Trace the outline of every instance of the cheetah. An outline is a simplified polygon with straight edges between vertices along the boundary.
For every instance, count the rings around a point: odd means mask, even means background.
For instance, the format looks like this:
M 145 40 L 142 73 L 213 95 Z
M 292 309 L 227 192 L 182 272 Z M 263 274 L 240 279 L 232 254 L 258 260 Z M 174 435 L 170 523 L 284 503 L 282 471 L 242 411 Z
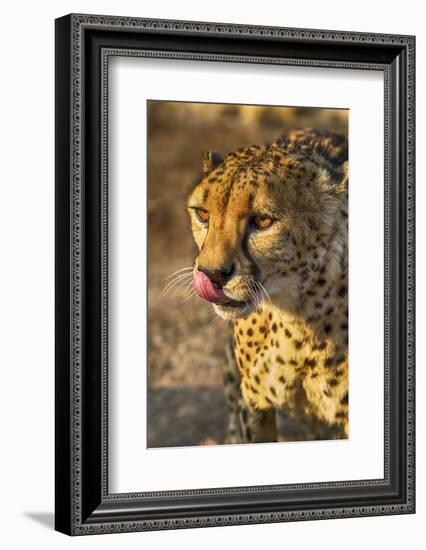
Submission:
M 333 438 L 348 438 L 348 144 L 345 136 L 323 130 L 308 129 L 291 131 L 271 144 L 251 146 L 239 149 L 223 158 L 216 152 L 209 151 L 203 156 L 202 173 L 190 195 L 187 204 L 194 239 L 199 251 L 193 266 L 193 288 L 200 297 L 212 303 L 215 312 L 232 325 L 233 337 L 227 353 L 228 361 L 225 371 L 225 392 L 230 413 L 227 443 L 277 442 L 277 411 L 284 411 L 299 423 L 320 422 L 330 428 Z

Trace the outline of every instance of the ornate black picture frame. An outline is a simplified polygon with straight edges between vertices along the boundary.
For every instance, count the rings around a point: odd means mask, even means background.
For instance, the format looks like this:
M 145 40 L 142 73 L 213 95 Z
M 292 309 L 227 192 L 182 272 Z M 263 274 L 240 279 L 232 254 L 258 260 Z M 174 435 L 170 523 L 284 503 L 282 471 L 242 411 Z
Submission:
M 414 304 L 415 38 L 407 36 L 160 20 L 73 14 L 56 20 L 56 529 L 67 534 L 76 535 L 179 528 L 414 513 L 415 508 L 414 393 Z M 288 485 L 237 487 L 148 493 L 112 494 L 108 492 L 107 448 L 108 359 L 107 350 L 107 227 L 107 131 L 108 113 L 107 80 L 109 57 L 117 55 L 175 59 L 177 63 L 182 59 L 326 67 L 381 71 L 384 75 L 385 241 L 385 382 L 384 479 Z

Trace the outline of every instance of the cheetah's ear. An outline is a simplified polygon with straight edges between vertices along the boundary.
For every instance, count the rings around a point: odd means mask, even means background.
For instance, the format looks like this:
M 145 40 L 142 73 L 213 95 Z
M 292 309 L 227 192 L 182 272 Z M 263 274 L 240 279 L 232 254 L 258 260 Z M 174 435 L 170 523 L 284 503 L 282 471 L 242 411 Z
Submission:
M 203 154 L 202 170 L 204 175 L 208 174 L 213 170 L 220 164 L 223 162 L 222 157 L 216 152 L 212 151 L 208 151 Z

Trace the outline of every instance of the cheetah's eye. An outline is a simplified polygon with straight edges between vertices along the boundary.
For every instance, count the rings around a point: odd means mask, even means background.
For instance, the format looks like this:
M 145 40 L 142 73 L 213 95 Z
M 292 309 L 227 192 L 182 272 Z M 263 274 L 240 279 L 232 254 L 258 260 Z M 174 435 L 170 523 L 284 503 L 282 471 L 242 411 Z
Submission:
M 197 217 L 200 222 L 204 224 L 207 224 L 209 220 L 209 212 L 201 208 L 196 208 L 195 211 Z
M 252 218 L 251 222 L 254 227 L 261 230 L 269 228 L 272 224 L 273 223 L 273 219 L 271 217 L 263 215 L 259 215 Z

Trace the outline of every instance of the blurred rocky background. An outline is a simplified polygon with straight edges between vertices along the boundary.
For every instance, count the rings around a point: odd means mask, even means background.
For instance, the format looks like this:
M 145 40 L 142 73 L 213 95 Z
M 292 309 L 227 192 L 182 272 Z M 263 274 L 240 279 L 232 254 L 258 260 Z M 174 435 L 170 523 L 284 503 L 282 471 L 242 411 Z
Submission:
M 148 101 L 148 110 L 148 389 L 148 447 L 223 444 L 227 416 L 223 390 L 224 343 L 230 332 L 229 325 L 212 315 L 212 307 L 197 297 L 185 300 L 190 279 L 181 279 L 182 285 L 173 287 L 167 296 L 160 296 L 171 274 L 180 269 L 191 266 L 196 254 L 186 209 L 186 200 L 194 182 L 200 174 L 202 154 L 207 150 L 214 150 L 224 155 L 240 147 L 273 141 L 288 130 L 311 127 L 331 130 L 348 134 L 348 111 L 331 109 L 234 105 L 156 101 Z M 321 439 L 328 436 L 317 429 L 301 428 L 286 418 L 281 418 L 281 440 Z

